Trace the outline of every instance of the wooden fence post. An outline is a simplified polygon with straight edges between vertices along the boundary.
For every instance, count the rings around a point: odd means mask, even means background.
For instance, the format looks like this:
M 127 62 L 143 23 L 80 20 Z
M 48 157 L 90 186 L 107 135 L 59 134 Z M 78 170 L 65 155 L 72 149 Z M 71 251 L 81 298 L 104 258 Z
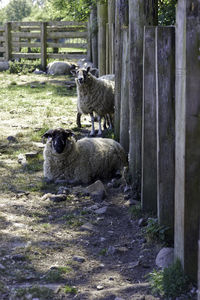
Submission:
M 141 154 L 142 132 L 142 103 L 143 81 L 143 70 L 142 66 L 143 62 L 143 37 L 144 25 L 157 25 L 157 0 L 129 0 L 129 42 L 130 46 L 129 57 L 130 64 L 129 81 L 129 98 L 130 120 L 130 136 L 129 159 L 129 166 L 130 174 L 132 178 L 132 187 L 136 197 L 140 197 L 141 187 Z
M 115 0 L 108 0 L 108 27 L 109 34 L 108 32 L 109 40 L 109 56 L 108 58 L 109 70 L 108 70 L 110 74 L 114 74 L 114 50 L 114 33 L 115 15 Z
M 98 51 L 99 49 L 98 55 L 98 59 L 99 75 L 101 76 L 105 74 L 106 74 L 106 26 L 108 18 L 107 2 L 103 3 L 99 3 L 97 4 L 98 14 Z
M 115 135 L 115 139 L 119 141 L 120 137 L 120 123 L 121 101 L 121 91 L 122 69 L 122 46 L 123 48 L 122 41 L 122 28 L 123 24 L 127 25 L 128 21 L 126 17 L 127 16 L 128 8 L 128 2 L 125 0 L 116 0 L 115 11 L 115 118 L 114 127 Z
M 144 33 L 143 76 L 143 95 L 142 124 L 142 167 L 141 190 L 141 195 L 142 207 L 144 211 L 157 212 L 157 143 L 156 120 L 156 58 L 155 39 L 156 41 L 155 32 L 155 27 L 144 27 Z
M 197 298 L 198 296 L 198 300 L 200 300 L 200 240 L 198 240 L 198 291 L 197 294 L 198 292 Z
M 175 126 L 176 130 L 176 137 L 175 142 L 176 148 L 175 153 L 175 257 L 180 259 L 186 274 L 188 274 L 193 280 L 197 281 L 198 247 L 199 231 L 200 203 L 199 199 L 200 191 L 200 106 L 200 83 L 199 85 L 200 71 L 199 49 L 200 41 L 200 23 L 199 14 L 200 0 L 195 1 L 179 0 L 177 8 L 176 27 L 176 122 Z
M 90 27 L 91 45 L 91 51 L 92 61 L 94 65 L 94 67 L 98 67 L 98 31 L 97 14 L 97 8 L 98 7 L 94 6 L 91 8 L 90 21 Z
M 120 143 L 128 154 L 129 151 L 129 80 L 128 76 L 129 72 L 129 59 L 128 61 L 129 55 L 129 47 L 128 30 L 128 26 L 127 28 L 123 28 L 122 35 L 122 64 L 121 85 L 121 102 L 120 123 Z
M 9 22 L 8 21 L 5 25 L 5 60 L 8 61 L 11 59 L 12 53 L 12 48 L 11 33 L 11 23 Z
M 47 61 L 47 31 L 46 26 L 47 28 L 47 23 L 45 22 L 41 22 L 41 64 L 44 71 L 46 69 Z
M 174 228 L 174 198 L 175 176 L 175 28 L 171 26 L 169 27 L 156 27 L 156 71 L 157 73 L 156 80 L 157 112 L 157 201 L 158 205 L 157 209 L 158 219 L 160 225 L 169 227 L 169 238 L 173 240 Z

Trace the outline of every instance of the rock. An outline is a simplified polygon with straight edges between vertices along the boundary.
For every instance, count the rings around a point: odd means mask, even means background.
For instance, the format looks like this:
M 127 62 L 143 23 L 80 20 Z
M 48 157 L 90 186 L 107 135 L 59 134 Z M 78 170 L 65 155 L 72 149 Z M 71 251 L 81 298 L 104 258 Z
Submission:
M 60 194 L 58 195 L 52 195 L 49 197 L 49 201 L 50 200 L 54 202 L 59 202 L 66 201 L 67 197 L 66 198 L 66 194 Z
M 45 72 L 40 70 L 39 70 L 37 67 L 33 73 L 37 75 L 46 74 Z
M 105 206 L 103 207 L 98 209 L 94 211 L 96 214 L 102 214 L 106 213 L 107 209 L 107 206 Z
M 14 254 L 12 257 L 13 260 L 18 261 L 25 261 L 26 260 L 26 256 L 22 254 Z
M 106 239 L 107 238 L 101 237 L 100 240 L 100 242 L 104 242 Z
M 140 218 L 138 222 L 138 226 L 141 227 L 148 225 L 147 224 L 147 223 L 146 219 L 142 218 Z
M 113 246 L 109 246 L 107 250 L 107 254 L 110 255 L 114 255 L 112 254 L 116 253 L 116 248 Z
M 5 71 L 9 69 L 9 62 L 7 61 L 3 62 L 0 62 L 0 72 Z
M 89 207 L 85 208 L 85 210 L 90 212 L 93 211 L 98 210 L 99 206 L 96 204 L 94 205 L 93 205 Z
M 85 258 L 80 256 L 75 256 L 74 255 L 73 260 L 81 263 L 85 262 Z
M 97 181 L 86 188 L 86 191 L 90 194 L 91 198 L 95 201 L 102 201 L 105 197 L 106 196 L 106 192 L 105 188 L 103 184 L 100 180 L 97 180 Z
M 10 143 L 17 143 L 18 142 L 16 138 L 13 136 L 8 136 L 7 139 L 9 142 Z
M 125 299 L 118 297 L 117 297 L 113 300 L 125 300 Z
M 174 259 L 174 248 L 170 248 L 164 247 L 166 248 L 162 248 L 159 252 L 156 258 L 156 265 L 161 268 L 166 268 L 170 266 L 172 263 L 173 265 Z
M 103 290 L 105 288 L 101 285 L 98 285 L 97 288 L 97 290 Z
M 83 224 L 80 228 L 83 230 L 95 232 L 97 232 L 97 230 L 95 226 L 89 223 L 84 223 L 86 224 Z
M 136 267 L 140 265 L 140 261 L 135 261 L 137 262 L 132 262 L 128 264 L 128 269 L 131 269 Z
M 38 152 L 29 152 L 24 154 L 26 155 L 25 156 L 27 160 L 30 159 L 36 158 L 38 156 Z
M 68 195 L 70 193 L 70 189 L 66 187 L 62 186 L 60 186 L 58 190 L 57 194 L 63 194 Z
M 5 268 L 1 263 L 0 266 L 0 270 L 5 270 Z
M 123 254 L 127 252 L 128 250 L 128 248 L 126 247 L 119 247 L 116 249 L 118 253 Z
M 49 63 L 47 67 L 47 74 L 54 75 L 71 75 L 70 71 L 72 66 L 71 64 L 66 62 L 60 61 L 55 61 L 50 63 Z

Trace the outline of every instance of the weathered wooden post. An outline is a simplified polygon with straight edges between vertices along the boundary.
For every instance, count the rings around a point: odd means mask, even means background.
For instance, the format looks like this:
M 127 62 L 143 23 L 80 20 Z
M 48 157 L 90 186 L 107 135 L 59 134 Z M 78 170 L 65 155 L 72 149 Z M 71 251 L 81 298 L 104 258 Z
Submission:
M 8 61 L 11 59 L 12 51 L 11 35 L 11 22 L 7 22 L 5 25 L 5 60 Z
M 121 96 L 120 115 L 120 142 L 123 147 L 128 154 L 129 150 L 129 48 L 128 27 L 128 6 L 129 5 L 125 6 L 124 17 L 122 23 L 122 58 L 121 79 Z
M 142 131 L 142 109 L 143 75 L 143 37 L 144 25 L 157 25 L 157 0 L 129 0 L 129 38 L 130 44 L 129 59 L 130 63 L 129 82 L 129 98 L 130 120 L 130 136 L 129 159 L 129 164 L 130 174 L 132 178 L 132 186 L 136 197 L 140 197 L 141 185 L 141 153 Z
M 46 28 L 47 24 L 46 22 L 41 22 L 41 38 L 40 36 L 41 42 L 41 64 L 44 71 L 46 69 L 47 61 L 47 32 Z
M 108 39 L 109 44 L 108 63 L 108 73 L 113 74 L 114 74 L 114 38 L 114 33 L 115 15 L 115 0 L 108 0 L 108 33 L 109 41 Z
M 198 300 L 200 300 L 200 239 L 198 242 Z
M 121 100 L 121 86 L 122 66 L 122 27 L 123 23 L 126 18 L 125 16 L 126 16 L 128 9 L 128 2 L 125 0 L 116 0 L 115 11 L 115 119 L 114 123 L 115 135 L 115 139 L 119 141 L 120 137 L 120 122 Z
M 90 28 L 91 46 L 91 58 L 94 65 L 94 67 L 98 67 L 98 31 L 97 14 L 97 6 L 95 5 L 93 5 L 91 9 L 90 18 Z
M 101 76 L 105 74 L 106 74 L 106 26 L 108 19 L 107 1 L 103 2 L 98 2 L 97 6 L 98 18 L 98 51 L 99 49 L 98 55 L 98 59 L 99 75 Z
M 157 205 L 157 213 L 160 226 L 161 225 L 169 227 L 168 235 L 170 239 L 173 239 L 174 227 L 174 199 L 175 177 L 175 27 L 170 26 L 168 27 L 157 27 L 156 31 L 156 86 L 157 123 Z
M 141 190 L 141 195 L 142 207 L 144 211 L 157 212 L 157 142 L 156 119 L 156 42 L 156 38 L 155 27 L 144 27 L 144 44 L 143 67 L 143 90 L 142 129 L 142 167 Z
M 176 131 L 175 148 L 175 224 L 175 257 L 181 260 L 184 270 L 192 279 L 197 280 L 198 250 L 200 203 L 199 199 L 200 191 L 200 112 L 200 52 L 199 48 L 200 42 L 200 0 L 193 1 L 179 0 L 177 8 L 176 27 L 176 120 L 175 127 Z

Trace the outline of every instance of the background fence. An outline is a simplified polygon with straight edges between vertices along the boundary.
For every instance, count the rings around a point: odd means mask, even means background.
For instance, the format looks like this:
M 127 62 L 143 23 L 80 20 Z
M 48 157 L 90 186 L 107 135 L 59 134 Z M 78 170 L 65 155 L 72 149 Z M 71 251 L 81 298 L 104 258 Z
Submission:
M 41 59 L 42 68 L 45 68 L 47 63 L 47 59 L 53 58 L 54 59 L 72 59 L 86 56 L 89 44 L 88 41 L 88 32 L 87 23 L 73 22 L 9 22 L 0 27 L 0 61 L 25 58 L 26 59 Z
M 196 281 L 199 275 L 199 290 L 200 288 L 200 265 L 198 268 L 198 249 L 200 210 L 200 116 L 200 62 L 199 58 L 200 32 L 200 0 L 193 1 L 179 0 L 177 6 L 176 27 L 157 27 L 157 12 L 158 2 L 150 0 L 108 0 L 107 4 L 99 3 L 96 12 L 94 7 L 90 19 L 90 29 L 98 23 L 98 37 L 94 37 L 94 30 L 91 39 L 91 57 L 96 64 L 97 61 L 101 75 L 115 72 L 115 136 L 129 153 L 129 166 L 133 192 L 136 199 L 141 197 L 142 209 L 147 212 L 153 212 L 157 215 L 160 225 L 169 226 L 171 230 L 169 234 L 174 243 L 175 258 L 179 258 L 187 275 Z M 93 45 L 98 42 L 98 54 Z

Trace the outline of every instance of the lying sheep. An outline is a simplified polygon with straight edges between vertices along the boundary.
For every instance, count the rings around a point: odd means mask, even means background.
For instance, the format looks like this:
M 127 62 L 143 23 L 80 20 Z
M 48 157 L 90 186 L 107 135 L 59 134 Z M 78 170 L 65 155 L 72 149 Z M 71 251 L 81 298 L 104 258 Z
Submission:
M 98 115 L 99 127 L 98 135 L 102 135 L 101 122 L 101 118 L 110 115 L 114 114 L 114 81 L 107 80 L 105 79 L 97 78 L 90 73 L 90 66 L 86 69 L 82 68 L 83 69 L 73 70 L 73 73 L 77 76 L 76 80 L 77 92 L 78 96 L 77 103 L 77 109 L 78 113 L 77 124 L 80 125 L 80 114 L 90 114 L 92 123 L 92 129 L 90 135 L 95 135 L 94 121 L 94 117 L 93 112 L 94 112 Z
M 48 180 L 64 179 L 70 182 L 77 183 L 75 182 L 88 183 L 98 178 L 105 179 L 110 177 L 119 170 L 122 170 L 127 163 L 126 155 L 121 145 L 112 139 L 94 138 L 84 138 L 76 142 L 72 137 L 72 132 L 69 130 L 60 129 L 50 130 L 45 133 L 43 137 L 48 139 L 44 149 L 44 175 Z

